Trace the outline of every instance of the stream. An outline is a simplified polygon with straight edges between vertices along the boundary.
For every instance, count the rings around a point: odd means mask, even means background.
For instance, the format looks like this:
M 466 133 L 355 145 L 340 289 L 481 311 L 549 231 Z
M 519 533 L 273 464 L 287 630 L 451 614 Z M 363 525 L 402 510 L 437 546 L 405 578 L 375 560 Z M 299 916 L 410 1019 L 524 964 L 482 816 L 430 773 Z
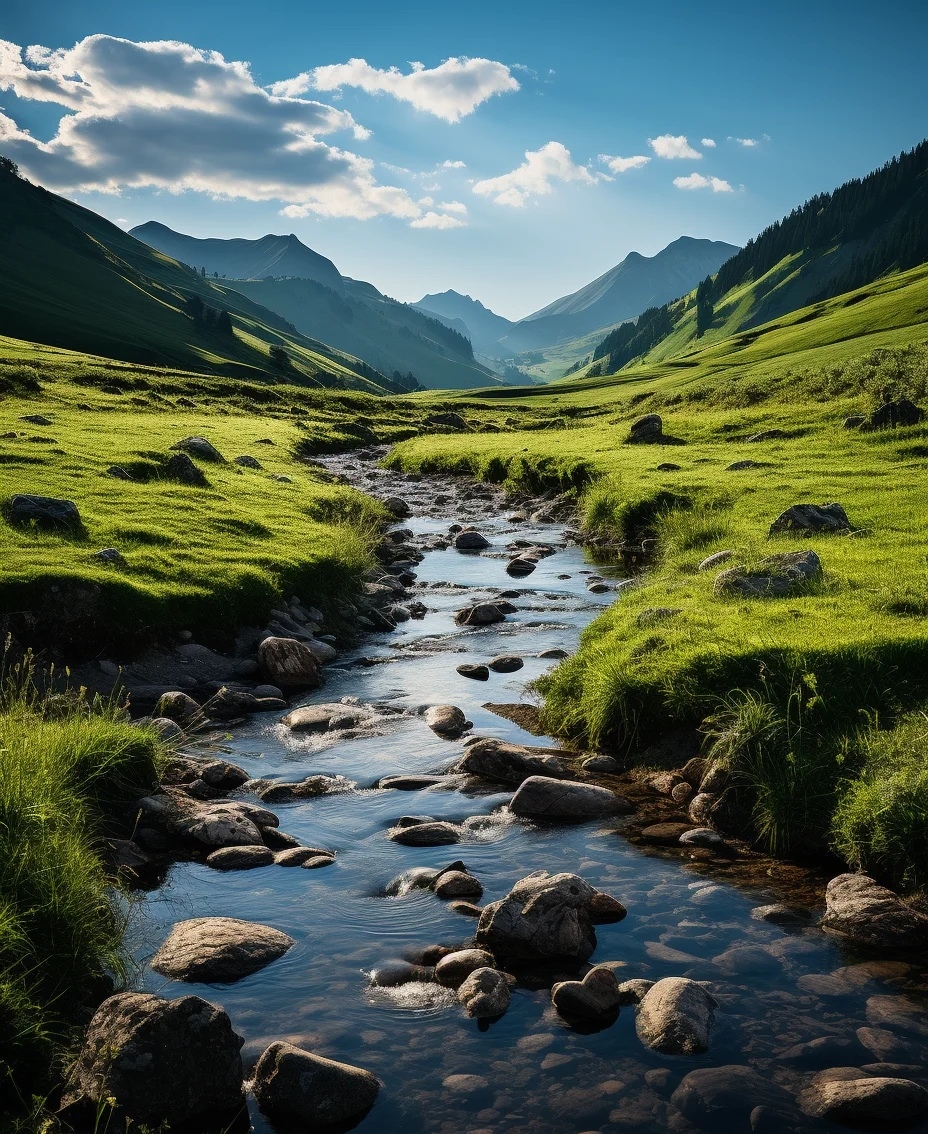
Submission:
M 822 1068 L 887 1063 L 909 1066 L 908 1076 L 923 1081 L 928 1060 L 928 982 L 925 972 L 906 960 L 870 962 L 815 928 L 783 928 L 751 917 L 752 908 L 781 896 L 735 888 L 706 873 L 699 863 L 651 854 L 623 840 L 621 817 L 578 825 L 535 826 L 507 814 L 508 791 L 384 790 L 370 786 L 386 774 L 443 772 L 461 756 L 463 740 L 441 740 L 418 714 L 427 704 L 457 704 L 480 734 L 529 745 L 551 745 L 482 706 L 527 701 L 525 685 L 557 662 L 537 655 L 558 648 L 573 653 L 582 629 L 617 595 L 587 591 L 590 573 L 609 574 L 586 561 L 583 549 L 564 541 L 563 525 L 510 520 L 499 493 L 473 496 L 473 486 L 392 474 L 353 454 L 324 462 L 364 491 L 407 499 L 413 514 L 395 525 L 423 537 L 457 522 L 476 525 L 492 546 L 478 555 L 434 549 L 417 566 L 413 596 L 429 609 L 424 618 L 399 624 L 395 632 L 373 634 L 327 669 L 326 686 L 296 703 L 328 702 L 351 696 L 392 710 L 372 735 L 293 735 L 271 714 L 255 716 L 223 742 L 229 758 L 255 776 L 293 780 L 314 773 L 345 776 L 358 786 L 353 792 L 274 806 L 285 832 L 338 853 L 334 866 L 320 870 L 269 868 L 223 873 L 190 861 L 173 865 L 163 888 L 144 896 L 134 909 L 132 940 L 143 989 L 173 998 L 193 992 L 222 1006 L 245 1041 L 246 1068 L 276 1039 L 370 1070 L 384 1083 L 376 1104 L 357 1129 L 384 1134 L 491 1134 L 695 1130 L 669 1100 L 683 1075 L 697 1066 L 746 1065 L 796 1091 Z M 486 888 L 482 904 L 502 898 L 518 879 L 535 870 L 575 872 L 629 907 L 625 921 L 597 926 L 598 946 L 591 963 L 624 962 L 618 979 L 683 975 L 709 982 L 719 1005 L 710 1051 L 702 1056 L 664 1057 L 645 1048 L 635 1034 L 635 1006 L 623 1008 L 612 1026 L 584 1035 L 554 1013 L 547 988 L 515 987 L 508 1013 L 489 1024 L 468 1019 L 449 991 L 421 982 L 390 989 L 371 987 L 369 971 L 421 947 L 468 942 L 476 925 L 427 889 L 384 897 L 385 884 L 412 866 L 441 867 L 459 857 Z M 213 915 L 250 919 L 282 929 L 298 942 L 283 958 L 233 985 L 176 983 L 151 971 L 146 963 L 178 920 Z M 468 822 L 466 840 L 455 846 L 420 848 L 390 842 L 385 832 L 403 814 Z M 456 611 L 514 589 L 517 612 L 489 628 L 458 627 Z M 558 545 L 528 578 L 512 579 L 504 572 L 514 538 Z M 524 657 L 524 668 L 476 682 L 457 674 L 456 666 L 506 653 Z M 253 1129 L 274 1131 L 251 1100 Z M 725 1116 L 711 1130 L 735 1129 Z

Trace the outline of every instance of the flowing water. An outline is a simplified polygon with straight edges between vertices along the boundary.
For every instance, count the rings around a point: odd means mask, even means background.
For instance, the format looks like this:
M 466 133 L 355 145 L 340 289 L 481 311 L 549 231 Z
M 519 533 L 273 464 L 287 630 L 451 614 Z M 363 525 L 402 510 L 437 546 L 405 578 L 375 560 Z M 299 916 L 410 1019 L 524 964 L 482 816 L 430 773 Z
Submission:
M 400 525 L 418 533 L 445 532 L 452 521 L 476 522 L 493 546 L 481 555 L 432 550 L 418 566 L 415 594 L 428 608 L 427 616 L 369 638 L 328 670 L 326 687 L 304 699 L 308 703 L 351 697 L 395 709 L 374 735 L 303 738 L 289 734 L 274 717 L 255 717 L 228 740 L 229 758 L 255 775 L 294 781 L 312 773 L 346 776 L 358 786 L 352 793 L 274 806 L 284 829 L 305 843 L 338 851 L 335 866 L 320 870 L 269 868 L 226 874 L 189 861 L 172 867 L 166 885 L 139 904 L 134 931 L 143 988 L 172 998 L 194 992 L 224 1007 L 244 1040 L 246 1066 L 277 1038 L 369 1070 L 385 1084 L 359 1129 L 372 1132 L 464 1134 L 628 1130 L 643 1132 L 692 1129 L 668 1100 L 683 1074 L 700 1065 L 746 1064 L 796 1090 L 822 1067 L 884 1063 L 915 1065 L 923 1076 L 928 1046 L 924 972 L 905 962 L 864 967 L 816 928 L 788 931 L 750 917 L 752 908 L 773 896 L 739 891 L 703 875 L 696 864 L 649 855 L 622 839 L 621 819 L 545 828 L 512 819 L 503 808 L 511 793 L 466 795 L 457 790 L 383 791 L 370 786 L 385 774 L 443 771 L 461 756 L 462 742 L 437 738 L 416 713 L 426 704 L 449 703 L 462 707 L 478 733 L 527 744 L 548 744 L 481 706 L 526 700 L 524 686 L 554 663 L 537 655 L 556 646 L 573 652 L 582 628 L 617 596 L 586 591 L 591 566 L 558 525 L 507 522 L 498 502 L 469 498 L 446 483 L 398 478 L 352 458 L 330 462 L 364 489 L 409 499 L 415 514 Z M 412 866 L 441 866 L 460 857 L 485 886 L 484 903 L 502 897 L 516 880 L 535 870 L 572 871 L 626 903 L 630 914 L 619 924 L 598 926 L 594 962 L 622 961 L 621 978 L 683 975 L 710 982 L 720 1006 L 710 1052 L 698 1057 L 667 1057 L 648 1051 L 635 1036 L 635 1008 L 623 1008 L 615 1024 L 587 1035 L 570 1027 L 553 1012 L 547 988 L 516 987 L 508 1013 L 489 1025 L 470 1020 L 445 990 L 419 983 L 390 990 L 371 988 L 368 972 L 421 946 L 467 942 L 476 925 L 426 889 L 386 898 L 385 883 Z M 298 942 L 287 955 L 256 974 L 231 985 L 180 985 L 154 973 L 145 964 L 178 919 L 219 914 L 254 920 L 285 930 Z M 394 819 L 406 814 L 472 821 L 465 842 L 453 847 L 417 848 L 398 845 L 385 836 Z M 503 589 L 523 592 L 506 623 L 481 629 L 461 629 L 454 612 Z M 506 576 L 504 546 L 517 537 L 560 545 L 527 580 Z M 459 676 L 455 666 L 503 653 L 524 656 L 525 668 L 481 682 Z M 820 1037 L 833 1037 L 817 1054 L 782 1055 L 789 1048 Z M 749 1129 L 746 1110 L 739 1125 L 720 1119 L 716 1130 Z M 255 1131 L 273 1130 L 251 1102 Z M 380 665 L 351 665 L 358 657 L 388 659 Z M 855 1033 L 869 1026 L 869 1051 Z

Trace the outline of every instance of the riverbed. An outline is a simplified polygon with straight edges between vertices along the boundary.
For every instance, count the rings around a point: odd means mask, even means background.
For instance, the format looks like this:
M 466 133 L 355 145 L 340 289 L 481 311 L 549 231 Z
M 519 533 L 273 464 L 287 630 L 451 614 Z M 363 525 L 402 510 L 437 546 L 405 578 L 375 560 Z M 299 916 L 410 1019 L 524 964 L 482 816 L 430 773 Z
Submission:
M 172 866 L 166 884 L 137 904 L 131 926 L 141 988 L 173 998 L 193 992 L 222 1006 L 245 1041 L 243 1055 L 249 1068 L 271 1041 L 282 1039 L 327 1057 L 368 1068 L 384 1083 L 376 1104 L 357 1128 L 379 1134 L 505 1134 L 627 1130 L 645 1132 L 694 1130 L 669 1100 L 681 1077 L 696 1066 L 746 1065 L 796 1091 L 823 1067 L 886 1064 L 910 1066 L 907 1076 L 923 1081 L 928 1060 L 928 980 L 923 969 L 906 958 L 870 965 L 814 926 L 815 908 L 806 927 L 782 928 L 751 917 L 753 908 L 783 896 L 731 887 L 690 861 L 653 856 L 623 839 L 621 817 L 574 826 L 538 826 L 514 819 L 504 807 L 512 792 L 400 791 L 372 787 L 383 775 L 443 772 L 462 755 L 464 741 L 439 739 L 422 721 L 421 708 L 436 704 L 457 704 L 473 724 L 473 733 L 531 745 L 552 745 L 483 706 L 532 700 L 525 687 L 556 662 L 538 655 L 556 648 L 573 653 L 582 630 L 617 595 L 588 591 L 590 574 L 611 575 L 564 538 L 564 525 L 512 519 L 500 495 L 474 496 L 467 485 L 401 477 L 352 456 L 327 462 L 358 486 L 381 496 L 400 495 L 410 503 L 413 515 L 397 523 L 419 539 L 457 522 L 476 525 L 492 546 L 478 555 L 434 549 L 416 566 L 413 593 L 428 613 L 365 639 L 328 668 L 326 686 L 298 703 L 355 699 L 388 709 L 374 733 L 306 738 L 289 733 L 273 715 L 259 715 L 221 739 L 229 758 L 254 776 L 293 781 L 314 773 L 344 776 L 357 786 L 351 792 L 274 806 L 284 830 L 309 845 L 336 851 L 335 865 L 324 870 L 264 868 L 226 874 L 189 861 Z M 576 872 L 629 907 L 625 921 L 597 927 L 598 946 L 590 963 L 621 962 L 620 979 L 681 975 L 708 982 L 719 1006 L 711 1049 L 704 1056 L 668 1057 L 646 1050 L 635 1034 L 635 1007 L 625 1007 L 611 1026 L 587 1033 L 570 1027 L 552 1010 L 548 988 L 517 986 L 508 1013 L 489 1024 L 468 1019 L 447 990 L 420 982 L 389 990 L 370 986 L 370 970 L 429 945 L 467 943 L 476 926 L 427 889 L 387 898 L 386 884 L 412 866 L 441 866 L 460 858 L 484 886 L 483 904 L 503 897 L 516 880 L 535 870 Z M 151 971 L 146 963 L 178 919 L 214 915 L 250 919 L 281 929 L 297 940 L 294 949 L 263 970 L 232 985 L 178 984 Z M 467 822 L 465 840 L 453 847 L 418 848 L 392 843 L 385 832 L 404 814 Z M 503 591 L 519 591 L 506 622 L 480 629 L 456 626 L 455 612 Z M 557 548 L 524 580 L 506 575 L 507 546 L 516 539 L 552 544 Z M 462 663 L 484 663 L 500 653 L 524 658 L 523 669 L 474 682 L 455 672 Z M 251 1101 L 254 1130 L 273 1130 Z M 723 1117 L 710 1130 L 751 1129 Z

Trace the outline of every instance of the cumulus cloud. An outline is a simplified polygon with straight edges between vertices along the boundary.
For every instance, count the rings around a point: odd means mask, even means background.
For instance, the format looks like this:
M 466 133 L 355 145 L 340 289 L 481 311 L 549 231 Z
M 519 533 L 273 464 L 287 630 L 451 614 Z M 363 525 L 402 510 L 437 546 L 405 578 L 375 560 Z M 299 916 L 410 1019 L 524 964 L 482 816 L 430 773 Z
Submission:
M 613 172 L 618 174 L 642 167 L 650 162 L 650 157 L 642 155 L 627 157 L 612 156 L 605 154 L 599 154 L 599 161 L 603 163 Z
M 703 147 L 710 148 L 715 148 L 717 144 L 715 140 L 711 138 L 707 137 L 701 139 L 701 143 Z
M 675 178 L 673 184 L 678 188 L 685 190 L 711 189 L 713 193 L 726 193 L 733 192 L 733 188 L 728 181 L 712 176 L 705 176 L 695 172 L 690 175 Z
M 413 62 L 409 73 L 403 73 L 398 68 L 380 69 L 373 67 L 364 59 L 354 58 L 345 63 L 318 67 L 289 80 L 273 84 L 270 88 L 272 94 L 295 97 L 312 90 L 332 91 L 347 87 L 359 88 L 369 93 L 388 94 L 421 110 L 453 123 L 470 114 L 481 104 L 495 95 L 520 90 L 520 85 L 507 65 L 484 58 L 451 57 L 435 68 L 426 68 L 423 63 Z
M 752 148 L 759 145 L 759 140 L 752 138 L 733 138 L 732 140 L 736 142 L 739 145 L 746 148 Z
M 648 139 L 648 143 L 658 157 L 666 159 L 700 159 L 703 155 L 691 146 L 684 135 L 676 136 L 665 134 L 652 139 Z
M 466 163 L 461 160 L 446 160 L 441 163 L 439 168 L 446 169 L 463 169 L 467 168 Z
M 410 222 L 410 227 L 420 229 L 435 229 L 444 230 L 465 227 L 466 221 L 446 213 L 438 213 L 434 211 L 430 211 Z
M 568 150 L 562 143 L 551 141 L 536 151 L 526 151 L 524 162 L 511 172 L 475 183 L 472 188 L 475 194 L 492 198 L 496 204 L 522 208 L 531 197 L 551 194 L 553 181 L 574 182 L 590 185 L 596 183 L 597 178 L 587 169 L 574 163 Z

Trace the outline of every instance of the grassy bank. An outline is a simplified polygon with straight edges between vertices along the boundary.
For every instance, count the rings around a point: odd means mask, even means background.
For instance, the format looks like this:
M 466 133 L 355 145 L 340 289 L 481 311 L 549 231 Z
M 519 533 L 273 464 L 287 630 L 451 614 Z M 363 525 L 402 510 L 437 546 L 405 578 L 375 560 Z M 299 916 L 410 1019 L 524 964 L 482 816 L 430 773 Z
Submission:
M 31 663 L 3 671 L 0 684 L 0 1052 L 0 1116 L 29 1128 L 29 1118 L 61 1073 L 61 1060 L 77 1037 L 80 1023 L 127 969 L 122 943 L 124 914 L 111 889 L 118 884 L 105 864 L 104 841 L 108 835 L 122 834 L 125 807 L 154 783 L 165 749 L 155 732 L 130 725 L 119 705 L 83 699 L 78 693 L 46 697 L 33 686 Z

